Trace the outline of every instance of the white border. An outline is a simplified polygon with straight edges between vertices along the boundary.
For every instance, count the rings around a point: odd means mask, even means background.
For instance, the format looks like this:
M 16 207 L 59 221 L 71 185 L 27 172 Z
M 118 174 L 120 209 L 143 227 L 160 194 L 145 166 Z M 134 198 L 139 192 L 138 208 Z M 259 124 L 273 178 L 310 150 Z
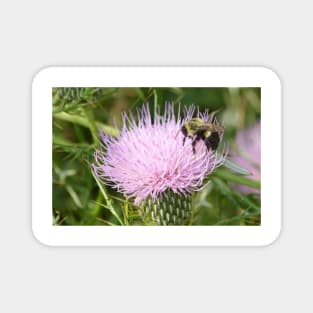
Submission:
M 281 227 L 281 86 L 279 78 L 272 70 L 261 67 L 86 67 L 52 67 L 41 70 L 34 78 L 32 89 L 33 100 L 32 111 L 32 225 L 34 236 L 43 244 L 55 246 L 236 246 L 260 246 L 270 244 L 278 237 Z M 127 227 L 75 226 L 52 226 L 52 91 L 51 87 L 63 87 L 139 87 L 223 87 L 262 87 L 261 150 L 262 185 L 261 199 L 262 221 L 262 226 L 166 226 L 131 226 Z

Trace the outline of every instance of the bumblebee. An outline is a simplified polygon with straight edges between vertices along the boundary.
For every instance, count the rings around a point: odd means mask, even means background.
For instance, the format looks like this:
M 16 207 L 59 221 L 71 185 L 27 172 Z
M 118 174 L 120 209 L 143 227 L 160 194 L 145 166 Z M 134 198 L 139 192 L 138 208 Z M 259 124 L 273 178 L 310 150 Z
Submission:
M 192 139 L 192 145 L 193 153 L 195 153 L 195 148 L 196 144 L 199 140 L 203 140 L 206 146 L 208 151 L 212 150 L 214 151 L 218 148 L 224 129 L 222 126 L 212 122 L 210 123 L 206 123 L 200 118 L 193 118 L 185 122 L 181 129 L 184 136 L 183 142 L 183 146 L 187 137 Z

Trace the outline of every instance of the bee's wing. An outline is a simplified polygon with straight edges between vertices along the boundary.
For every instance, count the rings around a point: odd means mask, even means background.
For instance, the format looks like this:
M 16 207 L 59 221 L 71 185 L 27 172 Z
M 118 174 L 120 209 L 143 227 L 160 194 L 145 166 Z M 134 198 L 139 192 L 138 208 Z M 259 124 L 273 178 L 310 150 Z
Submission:
M 224 131 L 224 127 L 222 125 L 210 123 L 207 123 L 207 129 L 209 129 L 211 131 L 217 131 L 219 133 L 223 133 Z
M 223 133 L 225 129 L 224 128 L 222 125 L 216 125 L 216 129 L 219 133 Z

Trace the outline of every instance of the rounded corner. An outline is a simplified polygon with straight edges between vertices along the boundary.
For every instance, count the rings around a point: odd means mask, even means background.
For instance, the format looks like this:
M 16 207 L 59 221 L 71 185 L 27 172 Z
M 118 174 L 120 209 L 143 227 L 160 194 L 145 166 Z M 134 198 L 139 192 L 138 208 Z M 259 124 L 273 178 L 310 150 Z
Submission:
M 267 66 L 263 66 L 259 68 L 266 73 L 266 76 L 270 79 L 274 80 L 278 84 L 281 89 L 282 86 L 282 80 L 279 74 L 276 70 L 271 68 Z
M 33 237 L 36 242 L 43 246 L 48 247 L 52 247 L 52 245 L 47 242 L 43 239 L 41 237 L 40 232 L 38 233 L 37 229 L 36 231 L 33 225 L 31 228 L 31 232 Z
M 263 243 L 260 245 L 263 247 L 268 247 L 276 243 L 281 236 L 282 231 L 282 227 L 280 224 L 279 227 L 273 231 L 273 232 L 269 238 Z
M 35 73 L 32 79 L 32 86 L 36 85 L 37 81 L 39 81 L 44 77 L 46 76 L 48 72 L 52 72 L 50 71 L 54 68 L 50 66 L 46 66 L 48 67 L 44 67 L 40 69 Z

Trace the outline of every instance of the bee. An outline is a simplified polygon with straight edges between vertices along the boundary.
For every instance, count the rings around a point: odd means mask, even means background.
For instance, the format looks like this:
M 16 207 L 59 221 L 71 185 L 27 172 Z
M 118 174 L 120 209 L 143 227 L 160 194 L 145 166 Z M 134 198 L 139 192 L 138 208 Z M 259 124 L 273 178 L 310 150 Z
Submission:
M 192 139 L 192 145 L 193 153 L 195 153 L 195 148 L 196 144 L 199 140 L 203 140 L 206 146 L 208 151 L 212 150 L 214 151 L 218 148 L 224 129 L 221 125 L 211 122 L 206 123 L 200 118 L 193 118 L 185 122 L 181 129 L 184 136 L 183 142 L 183 146 L 187 137 Z

